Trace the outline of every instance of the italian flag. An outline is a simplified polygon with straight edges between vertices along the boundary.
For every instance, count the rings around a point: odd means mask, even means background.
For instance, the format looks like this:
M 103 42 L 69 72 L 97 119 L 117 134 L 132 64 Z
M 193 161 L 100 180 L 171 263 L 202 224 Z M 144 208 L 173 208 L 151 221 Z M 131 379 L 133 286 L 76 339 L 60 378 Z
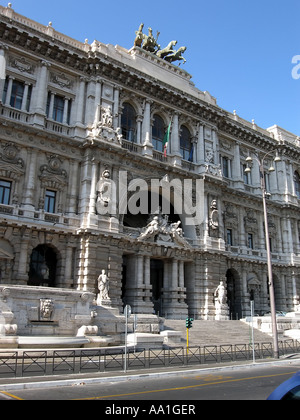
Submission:
M 167 150 L 169 142 L 171 126 L 171 121 L 170 123 L 164 137 L 163 143 L 164 145 L 164 155 L 166 158 L 167 154 Z

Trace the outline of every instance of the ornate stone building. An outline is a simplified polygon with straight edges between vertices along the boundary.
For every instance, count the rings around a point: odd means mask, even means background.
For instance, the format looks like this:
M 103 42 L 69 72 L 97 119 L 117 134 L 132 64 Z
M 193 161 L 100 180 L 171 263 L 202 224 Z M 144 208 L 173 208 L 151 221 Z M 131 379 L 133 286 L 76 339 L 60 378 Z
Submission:
M 134 47 L 129 50 L 95 41 L 82 43 L 56 31 L 50 24 L 46 27 L 16 13 L 10 5 L 0 9 L 0 285 L 27 287 L 28 293 L 35 288 L 45 288 L 50 295 L 51 288 L 96 294 L 98 289 L 97 278 L 104 269 L 109 280 L 109 307 L 122 313 L 125 304 L 130 304 L 134 313 L 148 315 L 155 313 L 164 317 L 183 318 L 189 314 L 197 319 L 211 320 L 216 318 L 215 291 L 221 280 L 226 287 L 228 316 L 234 320 L 250 314 L 250 300 L 254 300 L 257 314 L 270 310 L 260 171 L 254 154 L 261 158 L 268 152 L 264 167 L 268 202 L 269 227 L 275 291 L 276 310 L 295 311 L 299 303 L 300 279 L 300 142 L 298 137 L 277 126 L 265 130 L 219 107 L 215 98 L 195 87 L 189 74 L 170 57 L 146 46 L 147 37 L 139 30 Z M 279 145 L 281 158 L 272 173 L 268 168 Z M 166 153 L 164 149 L 168 127 L 170 131 Z M 253 158 L 250 173 L 249 158 Z M 52 299 L 55 311 L 55 292 Z

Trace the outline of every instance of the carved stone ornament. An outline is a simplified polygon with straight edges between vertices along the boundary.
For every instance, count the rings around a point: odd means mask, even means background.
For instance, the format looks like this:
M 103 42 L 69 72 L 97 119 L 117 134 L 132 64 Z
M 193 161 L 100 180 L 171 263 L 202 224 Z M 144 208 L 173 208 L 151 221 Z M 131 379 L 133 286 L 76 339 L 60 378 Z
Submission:
M 57 186 L 58 189 L 62 188 L 62 186 L 66 184 L 67 178 L 68 178 L 67 173 L 63 168 L 62 170 L 62 162 L 60 158 L 56 155 L 52 155 L 48 160 L 48 164 L 45 164 L 40 167 L 40 171 L 41 173 L 40 178 L 42 182 L 43 186 L 47 186 L 49 182 L 53 182 L 58 185 Z
M 50 299 L 40 299 L 40 321 L 51 321 L 51 318 L 53 313 L 54 307 L 53 301 Z
M 8 143 L 3 146 L 3 153 L 0 154 L 0 160 L 4 161 L 4 162 L 12 164 L 17 165 L 22 168 L 24 167 L 24 160 L 18 157 L 19 150 L 15 145 L 11 143 Z
M 23 73 L 34 74 L 35 70 L 35 65 L 23 57 L 11 56 L 9 60 L 9 63 L 10 67 L 14 68 Z
M 73 85 L 73 82 L 63 73 L 51 73 L 50 76 L 50 80 L 52 83 L 57 85 L 62 88 L 72 89 Z
M 100 121 L 96 124 L 93 125 L 92 130 L 92 137 L 96 139 L 97 137 L 102 139 L 121 146 L 122 144 L 122 137 L 121 128 L 119 127 L 115 129 L 113 127 L 113 117 L 111 108 L 109 107 L 101 107 L 101 114 Z
M 148 240 L 150 239 L 155 242 L 161 241 L 162 242 L 174 243 L 179 246 L 190 248 L 190 246 L 183 236 L 183 232 L 181 226 L 180 228 L 181 221 L 173 223 L 169 223 L 167 215 L 158 214 L 151 218 L 148 224 L 142 231 L 137 240 Z

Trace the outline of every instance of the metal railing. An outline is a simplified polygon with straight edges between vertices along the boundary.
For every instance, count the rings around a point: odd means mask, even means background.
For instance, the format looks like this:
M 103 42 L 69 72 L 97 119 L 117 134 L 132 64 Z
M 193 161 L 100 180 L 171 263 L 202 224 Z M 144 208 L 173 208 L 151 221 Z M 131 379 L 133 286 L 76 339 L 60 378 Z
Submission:
M 115 371 L 120 371 L 124 370 L 125 347 L 114 347 L 110 348 L 73 349 L 23 350 L 18 349 L 14 351 L 0 350 L 0 378 L 74 374 L 79 373 L 91 373 Z M 154 349 L 128 348 L 126 354 L 126 362 L 127 370 L 137 370 L 178 366 L 193 366 L 212 363 L 237 362 L 255 359 L 269 359 L 273 357 L 273 347 L 272 342 L 254 344 L 254 348 L 249 344 L 215 345 L 206 346 L 180 347 L 161 349 Z M 300 341 L 291 339 L 279 342 L 279 352 L 281 356 L 300 352 Z

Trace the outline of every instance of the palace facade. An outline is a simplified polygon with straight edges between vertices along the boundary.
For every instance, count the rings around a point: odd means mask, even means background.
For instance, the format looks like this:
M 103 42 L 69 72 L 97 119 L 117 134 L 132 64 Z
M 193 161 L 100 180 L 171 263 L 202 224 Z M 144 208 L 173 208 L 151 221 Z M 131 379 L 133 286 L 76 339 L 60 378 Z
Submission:
M 129 50 L 95 41 L 82 43 L 56 31 L 50 23 L 47 27 L 18 14 L 9 6 L 0 9 L 0 285 L 34 288 L 52 288 L 98 294 L 98 278 L 104 269 L 109 282 L 108 299 L 104 302 L 122 314 L 124 305 L 129 304 L 135 314 L 157 314 L 163 317 L 181 319 L 189 315 L 197 319 L 211 320 L 216 318 L 215 291 L 222 280 L 226 290 L 227 317 L 237 320 L 250 314 L 250 301 L 254 300 L 255 313 L 260 314 L 270 311 L 266 246 L 259 160 L 263 159 L 267 197 L 268 219 L 276 309 L 285 312 L 295 311 L 299 308 L 300 275 L 300 141 L 297 136 L 275 125 L 266 130 L 219 107 L 214 97 L 197 89 L 183 66 L 137 44 Z M 273 165 L 277 152 L 281 158 Z

